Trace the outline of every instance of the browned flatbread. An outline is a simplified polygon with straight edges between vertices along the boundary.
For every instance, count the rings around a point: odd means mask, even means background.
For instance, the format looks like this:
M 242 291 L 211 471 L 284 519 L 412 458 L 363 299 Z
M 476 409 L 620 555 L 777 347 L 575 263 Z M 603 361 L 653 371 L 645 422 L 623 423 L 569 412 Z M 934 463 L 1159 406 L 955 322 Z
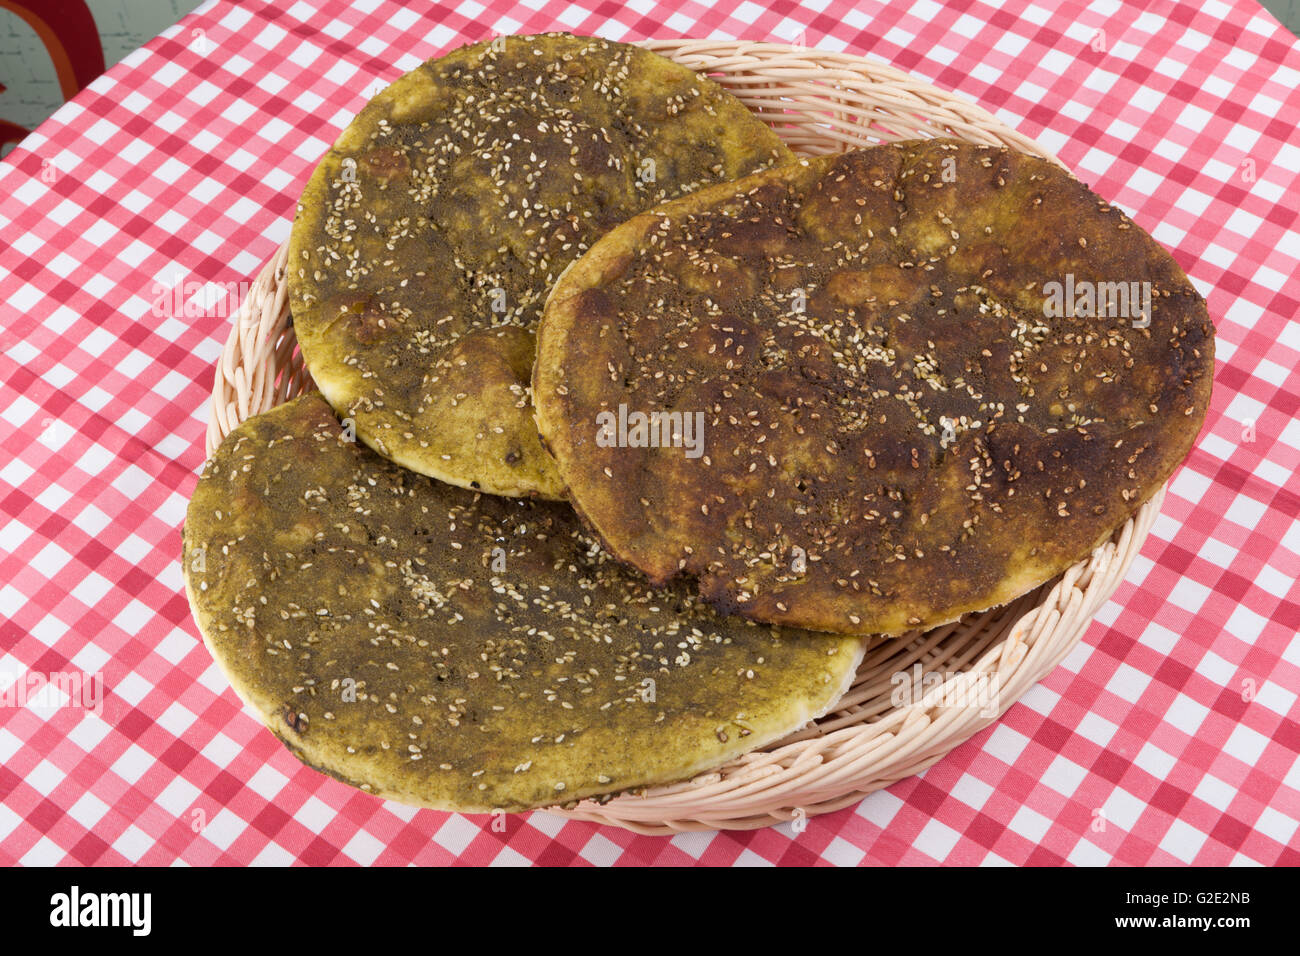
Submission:
M 547 292 L 563 270 L 609 228 L 667 199 L 794 159 L 775 134 L 736 99 L 707 78 L 648 50 L 597 38 L 550 35 L 505 37 L 452 51 L 400 77 L 366 106 L 319 165 L 301 196 L 290 244 L 288 283 L 296 332 L 313 379 L 341 416 L 352 418 L 360 439 L 403 466 L 459 486 L 505 495 L 563 498 L 563 487 L 536 435 L 528 389 L 534 354 L 534 331 Z
M 1213 368 L 1213 329 L 1203 300 L 1168 253 L 1124 215 L 1055 165 L 1014 151 L 926 140 L 808 160 L 670 202 L 615 229 L 572 267 L 553 290 L 541 329 L 533 381 L 538 425 L 579 510 L 615 555 L 662 583 L 679 574 L 696 576 L 708 600 L 753 619 L 825 630 L 898 634 L 1005 602 L 1051 578 L 1095 547 L 1157 490 L 1191 448 L 1208 406 Z M 697 459 L 660 434 L 659 447 L 603 447 L 598 415 L 704 413 L 703 452 Z M 1047 314 L 1054 284 L 1105 294 L 1101 316 Z M 1137 283 L 1135 301 L 1122 311 L 1118 289 L 1100 283 Z M 1143 288 L 1150 291 L 1149 327 L 1136 327 Z M 628 445 L 646 439 L 619 423 Z
M 419 805 L 470 811 L 550 805 L 691 776 L 787 734 L 829 709 L 853 679 L 865 641 L 770 627 L 718 614 L 682 584 L 659 590 L 602 551 L 566 504 L 482 495 L 419 476 L 351 440 L 321 396 L 312 393 L 246 421 L 227 437 L 207 464 L 189 506 L 183 537 L 187 593 L 206 643 L 237 692 L 301 760 L 371 793 Z

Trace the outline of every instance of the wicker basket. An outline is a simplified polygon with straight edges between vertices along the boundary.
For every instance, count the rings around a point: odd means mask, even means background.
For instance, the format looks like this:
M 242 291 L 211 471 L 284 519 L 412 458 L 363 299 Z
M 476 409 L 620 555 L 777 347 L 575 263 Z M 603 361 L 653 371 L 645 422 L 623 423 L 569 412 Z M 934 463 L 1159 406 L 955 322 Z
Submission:
M 747 829 L 793 820 L 797 832 L 807 817 L 849 806 L 867 794 L 923 770 L 996 719 L 1074 647 L 1096 611 L 1114 592 L 1139 550 L 1164 497 L 1162 488 L 1105 544 L 1056 579 L 1011 603 L 927 632 L 916 632 L 869 649 L 852 687 L 834 712 L 783 740 L 688 781 L 552 811 L 569 817 L 613 824 L 645 834 L 702 829 Z M 948 135 L 983 144 L 1002 145 L 1060 162 L 1042 147 L 1008 127 L 980 107 L 864 58 L 775 44 L 728 41 L 649 41 L 643 45 L 716 79 L 770 124 L 797 153 L 809 155 L 907 138 Z M 237 424 L 312 387 L 288 320 L 285 246 L 263 269 L 239 311 L 217 370 L 207 442 L 208 455 Z

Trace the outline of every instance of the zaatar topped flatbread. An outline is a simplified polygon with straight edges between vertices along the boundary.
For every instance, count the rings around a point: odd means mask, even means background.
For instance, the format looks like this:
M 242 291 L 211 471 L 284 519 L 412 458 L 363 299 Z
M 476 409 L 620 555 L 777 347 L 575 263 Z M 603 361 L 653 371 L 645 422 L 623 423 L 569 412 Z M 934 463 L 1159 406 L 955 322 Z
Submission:
M 341 416 L 353 418 L 359 438 L 399 464 L 459 486 L 512 496 L 563 497 L 563 486 L 537 440 L 528 390 L 534 351 L 534 331 L 546 293 L 563 269 L 609 228 L 664 200 L 794 158 L 771 131 L 715 83 L 646 50 L 600 39 L 550 35 L 509 37 L 460 49 L 405 74 L 372 100 L 342 134 L 305 187 L 291 237 L 288 276 L 293 320 L 311 376 Z
M 207 645 L 237 692 L 292 751 L 308 764 L 371 793 L 414 804 L 466 811 L 535 807 L 685 778 L 785 735 L 831 707 L 852 680 L 864 641 L 768 627 L 718 615 L 684 586 L 653 590 L 638 574 L 606 556 L 565 504 L 493 497 L 456 488 L 401 469 L 350 438 L 321 396 L 311 393 L 245 422 L 227 437 L 206 466 L 189 505 L 183 538 L 187 594 Z
M 908 142 L 808 160 L 670 202 L 613 230 L 568 271 L 553 290 L 540 331 L 533 387 L 539 428 L 578 509 L 613 554 L 662 584 L 680 574 L 695 576 L 710 602 L 753 619 L 823 630 L 896 634 L 937 625 L 1006 601 L 1051 578 L 1092 550 L 1159 488 L 1191 448 L 1208 406 L 1213 368 L 1213 329 L 1203 300 L 1170 255 L 1123 214 L 1055 165 L 1025 154 L 949 141 Z M 700 418 L 694 457 L 661 426 Z

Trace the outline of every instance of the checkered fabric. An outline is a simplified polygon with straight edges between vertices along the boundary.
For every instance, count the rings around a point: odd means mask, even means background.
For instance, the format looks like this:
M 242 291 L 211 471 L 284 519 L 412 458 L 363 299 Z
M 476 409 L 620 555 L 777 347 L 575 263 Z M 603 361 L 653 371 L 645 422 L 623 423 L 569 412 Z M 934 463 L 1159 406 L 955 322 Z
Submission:
M 549 864 L 1300 863 L 1300 589 L 1300 384 L 1292 372 L 1300 358 L 1300 44 L 1252 0 L 1152 4 L 823 0 L 448 1 L 425 14 L 382 0 L 267 5 L 219 0 L 206 5 L 91 84 L 0 164 L 0 690 L 0 863 Z M 426 58 L 489 35 L 554 29 L 625 39 L 689 36 L 791 41 L 878 58 L 979 103 L 1040 142 L 1171 249 L 1206 298 L 1218 328 L 1216 387 L 1206 426 L 1127 580 L 1062 665 L 989 728 L 929 770 L 794 832 L 788 824 L 755 832 L 646 837 L 539 813 L 511 817 L 503 834 L 487 818 L 417 810 L 379 800 L 304 768 L 241 706 L 202 645 L 181 587 L 180 524 L 201 463 L 212 370 L 229 330 L 227 283 L 250 279 L 288 233 L 295 199 L 315 163 L 371 93 Z M 103 698 L 68 687 L 22 698 L 31 674 L 99 674 Z

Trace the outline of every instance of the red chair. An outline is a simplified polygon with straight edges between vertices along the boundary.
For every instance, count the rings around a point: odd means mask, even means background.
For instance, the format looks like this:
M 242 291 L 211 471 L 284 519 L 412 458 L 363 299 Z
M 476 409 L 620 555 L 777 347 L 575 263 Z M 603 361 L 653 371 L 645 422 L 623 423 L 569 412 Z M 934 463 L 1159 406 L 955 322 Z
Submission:
M 104 56 L 97 27 L 90 11 L 83 0 L 0 0 L 0 8 L 11 11 L 32 27 L 42 41 L 56 70 L 64 100 L 72 97 L 105 70 Z M 0 145 L 21 140 L 30 131 L 14 123 L 0 119 Z M 6 88 L 0 83 L 0 93 Z

